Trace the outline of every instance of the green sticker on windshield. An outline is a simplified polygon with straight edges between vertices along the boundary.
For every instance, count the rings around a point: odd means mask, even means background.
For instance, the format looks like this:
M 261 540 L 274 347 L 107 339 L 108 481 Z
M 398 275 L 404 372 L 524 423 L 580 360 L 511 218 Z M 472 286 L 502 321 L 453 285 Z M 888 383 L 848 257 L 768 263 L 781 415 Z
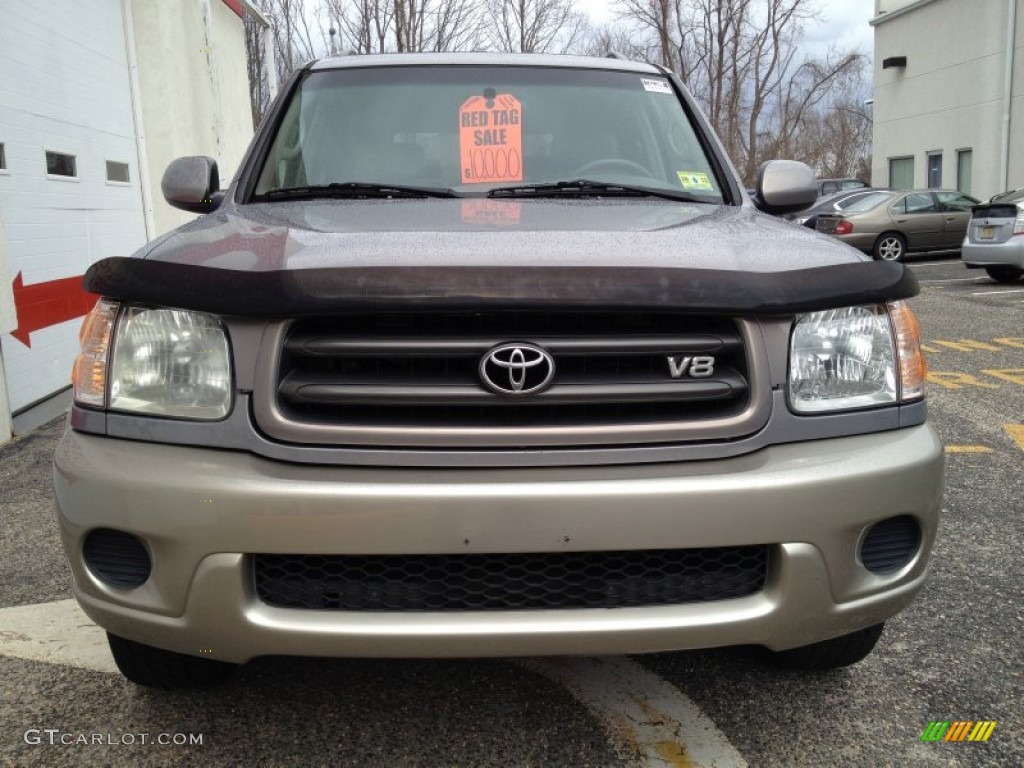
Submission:
M 713 187 L 707 174 L 702 172 L 682 171 L 678 171 L 677 175 L 682 187 L 687 190 L 693 190 L 712 191 Z

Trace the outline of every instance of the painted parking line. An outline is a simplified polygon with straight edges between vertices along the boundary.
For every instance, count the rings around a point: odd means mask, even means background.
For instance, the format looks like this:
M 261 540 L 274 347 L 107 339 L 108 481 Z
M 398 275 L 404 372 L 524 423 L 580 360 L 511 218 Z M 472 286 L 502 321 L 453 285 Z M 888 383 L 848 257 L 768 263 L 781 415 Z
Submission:
M 73 598 L 48 603 L 11 607 L 0 609 L 0 655 L 77 667 L 102 672 L 118 673 L 109 650 L 105 633 L 84 614 Z
M 946 454 L 973 454 L 992 453 L 993 449 L 987 446 L 981 445 L 947 445 L 944 449 Z
M 1008 435 L 1023 452 L 1024 450 L 1024 424 L 1004 424 L 1004 429 Z
M 628 760 L 641 756 L 641 767 L 746 768 L 747 763 L 708 717 L 674 686 L 625 657 L 568 657 L 524 660 L 520 664 L 564 687 L 603 724 L 615 752 Z M 0 655 L 117 674 L 103 631 L 90 621 L 73 598 L 59 601 L 0 609 Z
M 615 751 L 626 760 L 641 754 L 641 766 L 688 768 L 739 768 L 749 765 L 714 724 L 696 705 L 671 684 L 626 657 L 562 657 L 549 659 L 532 659 L 522 662 L 524 666 L 562 685 L 602 723 Z
M 988 278 L 954 278 L 947 280 L 921 280 L 917 282 L 924 286 L 936 286 L 942 283 L 979 283 L 984 280 L 988 280 Z
M 1002 290 L 978 292 L 973 292 L 969 295 L 975 296 L 994 295 L 1024 293 L 1024 289 L 1010 289 L 1006 290 Z

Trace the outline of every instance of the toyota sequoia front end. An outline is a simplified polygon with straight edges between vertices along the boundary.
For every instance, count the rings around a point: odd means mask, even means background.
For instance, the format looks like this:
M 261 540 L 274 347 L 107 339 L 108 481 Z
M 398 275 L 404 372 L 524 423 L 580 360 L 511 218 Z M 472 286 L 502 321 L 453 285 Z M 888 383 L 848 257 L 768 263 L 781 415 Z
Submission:
M 755 200 L 746 197 L 716 138 L 679 80 L 658 67 L 612 59 L 441 54 L 349 57 L 310 64 L 285 87 L 226 193 L 219 194 L 216 164 L 206 157 L 173 162 L 162 182 L 168 202 L 204 215 L 125 258 L 107 258 L 90 268 L 85 286 L 102 297 L 83 325 L 69 425 L 54 457 L 57 512 L 77 600 L 107 633 L 120 670 L 140 684 L 169 687 L 221 680 L 239 663 L 270 654 L 370 657 L 427 657 L 637 653 L 734 645 L 763 645 L 786 665 L 814 669 L 855 663 L 872 649 L 885 621 L 907 605 L 924 583 L 944 486 L 942 446 L 927 422 L 919 328 L 907 301 L 918 287 L 903 264 L 873 261 L 841 243 L 769 216 L 808 206 L 817 191 L 807 166 L 780 161 L 762 167 Z

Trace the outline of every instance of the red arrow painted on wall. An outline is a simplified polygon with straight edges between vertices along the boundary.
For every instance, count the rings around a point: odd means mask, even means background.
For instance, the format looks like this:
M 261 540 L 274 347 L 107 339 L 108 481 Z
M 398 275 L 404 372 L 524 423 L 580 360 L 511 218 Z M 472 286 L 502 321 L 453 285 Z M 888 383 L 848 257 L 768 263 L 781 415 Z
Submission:
M 41 329 L 85 315 L 90 311 L 99 297 L 84 290 L 82 286 L 82 276 L 71 277 L 25 286 L 24 282 L 20 271 L 13 281 L 14 302 L 19 326 L 11 334 L 27 347 L 31 347 L 30 334 Z

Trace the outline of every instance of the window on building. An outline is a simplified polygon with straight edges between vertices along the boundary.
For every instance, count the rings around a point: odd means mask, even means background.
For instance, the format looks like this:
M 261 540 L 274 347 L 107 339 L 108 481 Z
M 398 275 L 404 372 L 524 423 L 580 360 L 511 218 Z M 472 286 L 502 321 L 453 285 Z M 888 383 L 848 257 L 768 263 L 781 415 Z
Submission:
M 914 157 L 889 158 L 889 186 L 895 189 L 912 189 L 914 186 Z
M 972 185 L 973 158 L 971 149 L 963 149 L 957 151 L 957 190 L 967 195 L 971 195 Z
M 76 156 L 57 152 L 45 151 L 47 175 L 54 176 L 77 178 Z
M 0 171 L 7 171 L 6 157 L 5 152 L 5 147 L 4 143 L 0 143 Z
M 942 187 L 942 152 L 936 152 L 927 154 L 927 186 L 930 188 L 938 188 Z
M 129 172 L 129 165 L 125 163 L 107 160 L 106 163 L 106 176 L 108 182 L 127 183 L 130 181 Z

